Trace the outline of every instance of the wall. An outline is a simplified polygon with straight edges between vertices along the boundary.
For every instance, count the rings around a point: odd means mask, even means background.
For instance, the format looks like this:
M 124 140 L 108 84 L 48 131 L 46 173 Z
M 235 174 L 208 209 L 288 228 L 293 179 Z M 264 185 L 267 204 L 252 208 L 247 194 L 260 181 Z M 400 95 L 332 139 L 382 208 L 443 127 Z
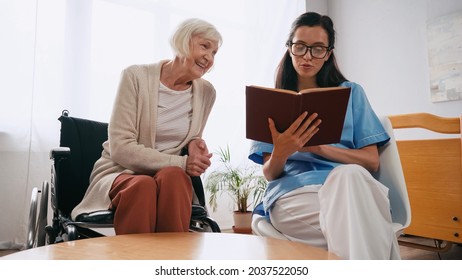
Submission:
M 427 21 L 436 17 L 462 10 L 462 1 L 454 0 L 429 0 L 425 1 L 417 0 L 394 0 L 390 1 L 382 0 L 371 1 L 367 0 L 356 0 L 344 1 L 340 0 L 314 1 L 307 0 L 307 10 L 312 10 L 330 15 L 334 22 L 337 35 L 336 54 L 340 67 L 348 79 L 360 83 L 364 88 L 369 99 L 377 114 L 384 115 L 414 112 L 427 112 L 445 116 L 459 116 L 462 112 L 462 100 L 446 102 L 432 103 L 430 99 L 429 72 L 427 49 L 426 27 Z
M 28 209 L 23 198 L 30 195 L 29 190 L 18 187 L 28 185 L 28 175 L 31 171 L 28 163 L 37 156 L 28 152 L 31 146 L 31 130 L 30 125 L 34 76 L 34 70 L 33 63 L 35 59 L 34 49 L 35 43 L 36 2 L 32 0 L 23 0 L 20 5 L 11 1 L 4 1 L 0 10 L 0 32 L 1 36 L 0 55 L 0 82 L 2 90 L 0 92 L 0 205 L 1 212 L 0 217 L 0 249 L 11 245 L 3 243 L 5 236 L 15 236 L 19 226 L 17 221 L 22 221 Z M 10 103 L 13 99 L 15 103 Z M 25 211 L 17 211 L 19 209 Z

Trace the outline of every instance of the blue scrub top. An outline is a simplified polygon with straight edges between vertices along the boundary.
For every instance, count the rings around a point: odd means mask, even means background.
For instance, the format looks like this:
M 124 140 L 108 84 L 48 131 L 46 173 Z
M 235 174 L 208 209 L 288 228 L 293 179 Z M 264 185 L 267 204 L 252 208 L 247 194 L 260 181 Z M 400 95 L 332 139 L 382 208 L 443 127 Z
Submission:
M 340 143 L 331 145 L 343 148 L 354 149 L 358 149 L 372 144 L 383 145 L 388 142 L 390 138 L 384 129 L 379 119 L 371 107 L 363 89 L 360 85 L 350 82 L 344 82 L 339 86 L 351 87 L 351 92 L 345 119 Z M 306 153 L 296 152 L 288 158 L 287 162 L 284 169 L 284 175 L 277 179 L 269 182 L 263 198 L 263 208 L 266 213 L 278 198 L 286 193 L 303 186 L 317 184 L 323 184 L 331 170 L 342 163 L 334 162 L 311 153 Z M 263 153 L 272 153 L 273 145 L 266 143 L 256 141 L 252 141 L 250 149 L 249 159 L 259 164 L 263 164 Z

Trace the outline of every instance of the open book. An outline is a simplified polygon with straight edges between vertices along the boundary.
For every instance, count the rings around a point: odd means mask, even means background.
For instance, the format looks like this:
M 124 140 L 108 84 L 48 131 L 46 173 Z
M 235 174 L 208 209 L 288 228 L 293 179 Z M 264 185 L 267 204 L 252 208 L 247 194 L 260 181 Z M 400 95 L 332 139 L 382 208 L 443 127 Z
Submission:
M 307 142 L 305 146 L 310 146 L 336 143 L 340 142 L 345 116 L 350 95 L 351 88 L 345 87 L 314 88 L 310 89 L 306 89 L 299 92 L 281 89 L 268 88 L 257 86 L 246 86 L 246 138 L 268 143 L 272 143 L 272 139 L 268 124 L 268 117 L 274 120 L 277 130 L 282 133 L 306 110 L 310 116 L 313 113 L 317 113 L 322 122 L 319 127 L 319 131 Z

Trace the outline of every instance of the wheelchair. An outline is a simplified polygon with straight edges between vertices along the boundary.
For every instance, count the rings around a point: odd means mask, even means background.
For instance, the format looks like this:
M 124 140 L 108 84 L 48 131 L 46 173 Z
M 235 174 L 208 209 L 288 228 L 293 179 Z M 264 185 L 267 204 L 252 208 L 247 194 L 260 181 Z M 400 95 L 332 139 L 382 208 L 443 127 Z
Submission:
M 50 158 L 53 162 L 51 169 L 51 180 L 43 182 L 41 188 L 33 188 L 29 216 L 29 222 L 26 247 L 29 248 L 67 241 L 104 236 L 101 229 L 113 228 L 113 222 L 114 214 L 112 210 L 104 209 L 90 213 L 80 214 L 74 221 L 71 217 L 71 211 L 83 198 L 89 183 L 89 178 L 94 164 L 100 157 L 103 149 L 102 145 L 108 138 L 108 124 L 92 120 L 78 118 L 69 116 L 69 112 L 65 109 L 58 119 L 61 123 L 60 134 L 60 147 L 50 150 Z M 191 177 L 195 194 L 200 204 L 193 204 L 190 226 L 190 231 L 199 232 L 221 232 L 219 226 L 208 214 L 205 204 L 205 196 L 202 182 L 200 177 Z M 51 225 L 47 225 L 48 200 L 50 202 L 53 215 Z

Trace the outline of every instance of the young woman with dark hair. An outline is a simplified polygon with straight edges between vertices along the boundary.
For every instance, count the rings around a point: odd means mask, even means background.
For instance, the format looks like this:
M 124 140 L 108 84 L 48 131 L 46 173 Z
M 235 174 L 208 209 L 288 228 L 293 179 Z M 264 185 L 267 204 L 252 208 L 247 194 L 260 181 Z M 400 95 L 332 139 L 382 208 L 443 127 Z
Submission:
M 287 50 L 278 67 L 276 78 L 276 87 L 298 91 L 309 88 L 338 86 L 351 87 L 351 92 L 340 143 L 335 144 L 303 147 L 318 130 L 323 130 L 322 123 L 316 119 L 316 112 L 305 112 L 285 131 L 277 131 L 274 121 L 269 118 L 269 126 L 274 144 L 252 142 L 249 158 L 254 161 L 263 165 L 263 172 L 269 183 L 261 205 L 258 209 L 264 213 L 275 228 L 288 239 L 323 247 L 345 259 L 399 259 L 400 255 L 397 240 L 392 225 L 388 195 L 388 188 L 373 178 L 370 172 L 377 171 L 379 167 L 378 147 L 385 144 L 390 139 L 369 103 L 362 87 L 355 83 L 348 81 L 339 70 L 334 56 L 335 36 L 332 20 L 327 16 L 323 16 L 311 11 L 298 17 L 293 24 L 286 44 Z

